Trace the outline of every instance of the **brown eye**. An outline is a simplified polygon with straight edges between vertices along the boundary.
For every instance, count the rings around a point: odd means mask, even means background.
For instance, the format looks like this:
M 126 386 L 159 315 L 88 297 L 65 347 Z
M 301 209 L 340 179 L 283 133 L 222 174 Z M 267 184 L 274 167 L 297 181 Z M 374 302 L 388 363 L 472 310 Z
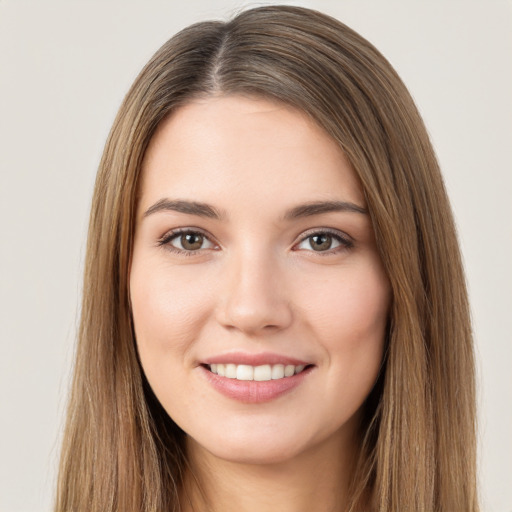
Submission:
M 201 249 L 204 239 L 203 235 L 196 233 L 188 233 L 186 234 L 182 234 L 180 238 L 181 245 L 184 250 L 189 250 L 193 251 Z
M 177 253 L 189 253 L 198 252 L 205 249 L 211 249 L 215 248 L 215 244 L 205 235 L 200 232 L 186 230 L 188 231 L 183 231 L 171 233 L 166 236 L 160 241 L 159 245 L 167 247 Z
M 331 235 L 324 233 L 315 235 L 309 237 L 309 244 L 311 248 L 315 251 L 325 251 L 331 248 L 333 240 L 333 238 Z
M 349 249 L 353 247 L 353 242 L 341 232 L 332 233 L 329 231 L 317 231 L 305 236 L 300 243 L 295 246 L 296 249 L 320 253 L 324 252 L 328 253 L 333 253 L 344 248 Z

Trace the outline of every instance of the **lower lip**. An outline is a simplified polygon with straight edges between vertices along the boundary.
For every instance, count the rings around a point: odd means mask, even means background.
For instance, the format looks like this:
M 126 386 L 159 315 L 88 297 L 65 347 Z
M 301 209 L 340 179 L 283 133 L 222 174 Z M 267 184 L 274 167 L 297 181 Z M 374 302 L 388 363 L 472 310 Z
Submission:
M 291 391 L 301 384 L 305 378 L 311 371 L 313 367 L 309 367 L 297 374 L 292 376 L 274 380 L 266 381 L 243 381 L 220 376 L 211 372 L 207 368 L 200 366 L 199 368 L 213 387 L 226 397 L 246 403 L 261 403 L 273 400 Z

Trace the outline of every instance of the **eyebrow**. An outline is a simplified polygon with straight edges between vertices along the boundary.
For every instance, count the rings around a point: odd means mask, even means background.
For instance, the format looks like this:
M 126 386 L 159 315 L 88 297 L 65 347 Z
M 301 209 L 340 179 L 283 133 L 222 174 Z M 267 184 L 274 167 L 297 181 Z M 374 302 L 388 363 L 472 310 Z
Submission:
M 180 213 L 196 215 L 202 217 L 211 218 L 219 220 L 223 219 L 226 216 L 214 207 L 206 203 L 186 200 L 171 200 L 165 198 L 158 201 L 144 212 L 144 217 L 146 217 L 157 212 L 166 211 L 175 211 Z
M 206 203 L 186 200 L 173 200 L 165 198 L 158 201 L 145 211 L 144 217 L 163 211 L 171 211 L 219 220 L 221 220 L 227 217 L 225 213 Z M 310 202 L 299 205 L 287 211 L 283 216 L 283 220 L 290 220 L 333 212 L 347 212 L 363 214 L 368 214 L 367 209 L 354 203 L 345 201 L 318 201 L 314 202 Z
M 368 214 L 367 209 L 354 203 L 345 201 L 318 201 L 316 202 L 310 202 L 299 205 L 287 211 L 284 216 L 284 220 L 289 220 L 317 215 L 325 213 L 336 212 L 346 212 L 357 213 L 365 215 Z

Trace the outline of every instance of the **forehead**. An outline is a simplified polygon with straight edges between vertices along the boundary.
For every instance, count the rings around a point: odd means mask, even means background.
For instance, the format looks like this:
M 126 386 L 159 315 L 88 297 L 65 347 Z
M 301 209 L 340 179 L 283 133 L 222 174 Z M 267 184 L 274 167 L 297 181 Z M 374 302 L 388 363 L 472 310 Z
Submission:
M 284 208 L 298 202 L 312 200 L 349 200 L 365 206 L 364 197 L 359 181 L 344 154 L 334 140 L 304 113 L 282 103 L 261 99 L 236 96 L 220 96 L 196 100 L 181 107 L 162 122 L 151 140 L 144 159 L 142 171 L 141 196 L 142 207 L 167 196 L 211 202 L 216 199 L 222 202 L 242 200 L 248 206 L 253 203 L 280 205 Z

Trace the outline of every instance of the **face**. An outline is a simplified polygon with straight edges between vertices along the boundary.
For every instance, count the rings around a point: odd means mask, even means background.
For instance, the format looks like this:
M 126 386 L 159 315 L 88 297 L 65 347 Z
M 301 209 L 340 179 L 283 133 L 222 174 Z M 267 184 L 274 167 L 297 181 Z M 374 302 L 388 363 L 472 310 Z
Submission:
M 336 442 L 352 434 L 362 404 L 374 385 L 381 364 L 389 300 L 389 285 L 379 258 L 362 190 L 342 151 L 326 133 L 303 114 L 283 104 L 234 96 L 200 99 L 180 108 L 163 122 L 152 139 L 144 159 L 130 277 L 130 291 L 136 338 L 142 366 L 152 389 L 166 411 L 187 434 L 189 442 L 224 460 L 264 463 L 291 459 L 323 443 Z

